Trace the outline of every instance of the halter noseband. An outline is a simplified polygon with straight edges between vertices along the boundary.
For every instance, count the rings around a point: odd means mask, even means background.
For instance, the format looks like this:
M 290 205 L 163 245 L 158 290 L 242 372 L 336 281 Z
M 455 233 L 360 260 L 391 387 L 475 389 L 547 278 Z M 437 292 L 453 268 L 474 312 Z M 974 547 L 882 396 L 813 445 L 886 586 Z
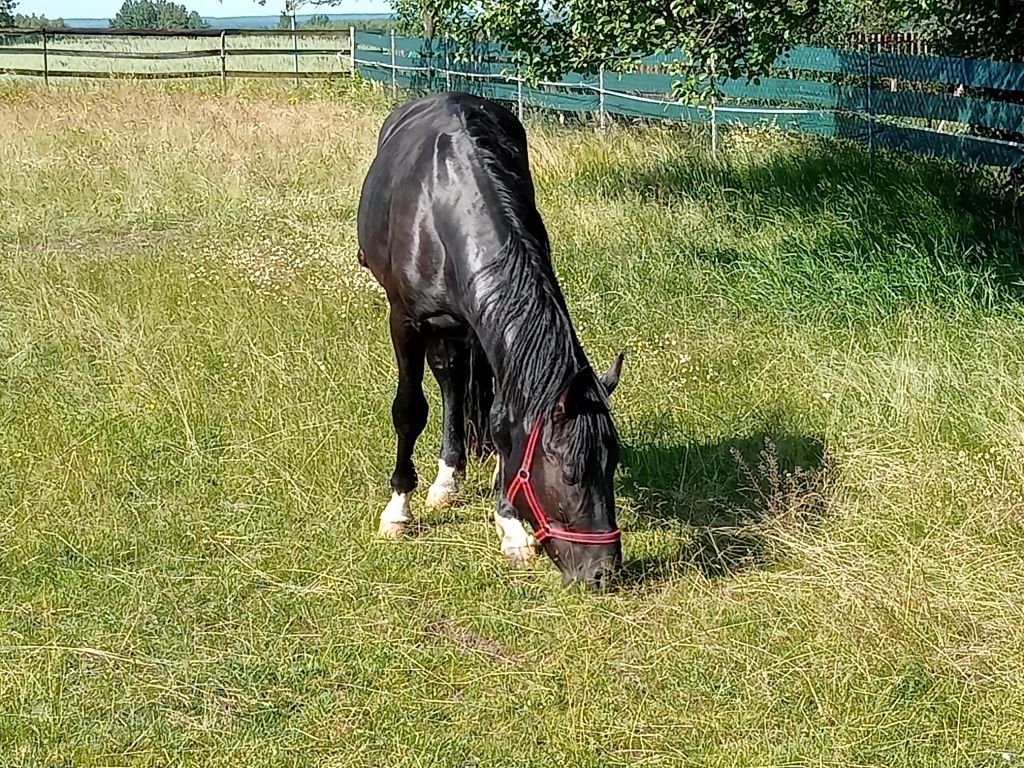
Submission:
M 524 495 L 536 521 L 534 534 L 539 544 L 551 538 L 582 544 L 615 544 L 620 538 L 622 531 L 618 528 L 605 532 L 596 532 L 572 531 L 557 523 L 549 520 L 537 499 L 530 482 L 531 476 L 530 470 L 542 428 L 542 420 L 539 416 L 529 434 L 520 469 L 506 489 L 507 500 L 513 504 L 520 493 Z

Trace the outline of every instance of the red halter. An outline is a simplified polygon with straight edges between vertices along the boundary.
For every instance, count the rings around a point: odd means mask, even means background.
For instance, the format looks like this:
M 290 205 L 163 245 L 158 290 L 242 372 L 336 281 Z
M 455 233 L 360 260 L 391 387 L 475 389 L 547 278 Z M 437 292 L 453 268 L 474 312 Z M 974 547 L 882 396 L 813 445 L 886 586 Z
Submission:
M 572 531 L 559 524 L 548 519 L 536 497 L 530 482 L 530 469 L 541 433 L 542 419 L 538 417 L 529 435 L 520 468 L 506 490 L 508 501 L 513 504 L 518 494 L 522 492 L 526 498 L 527 503 L 535 518 L 535 536 L 538 542 L 542 543 L 549 538 L 553 538 L 580 544 L 612 544 L 617 542 L 622 534 L 619 528 L 605 532 L 592 532 Z

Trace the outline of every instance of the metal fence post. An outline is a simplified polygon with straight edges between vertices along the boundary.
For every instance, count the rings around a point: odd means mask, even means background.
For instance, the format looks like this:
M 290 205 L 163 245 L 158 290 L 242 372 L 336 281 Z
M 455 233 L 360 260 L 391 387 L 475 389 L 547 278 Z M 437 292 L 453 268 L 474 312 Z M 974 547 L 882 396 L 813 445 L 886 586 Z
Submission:
M 875 121 L 872 90 L 873 80 L 873 56 L 875 44 L 869 42 L 867 47 L 866 96 L 866 107 L 868 115 L 868 133 L 869 163 L 872 168 L 874 167 L 874 133 Z
M 445 79 L 445 91 L 452 91 L 451 74 L 451 69 L 449 49 L 449 40 L 443 37 L 444 55 Z
M 718 130 L 716 105 L 713 99 L 710 107 L 711 127 L 711 147 L 713 156 L 717 156 L 718 146 Z
M 392 99 L 397 101 L 397 85 L 396 62 L 396 48 L 395 33 L 394 29 L 390 29 L 390 36 L 391 77 Z
M 49 87 L 48 47 L 47 31 L 45 27 L 42 31 L 43 70 L 45 87 Z
M 291 19 L 291 26 L 293 46 L 294 67 L 295 75 L 295 87 L 299 88 L 299 65 L 298 38 L 296 32 L 296 6 L 293 1 L 291 9 L 292 10 Z
M 520 66 L 517 66 L 517 93 L 518 117 L 521 121 L 523 117 L 523 84 Z
M 220 37 L 220 61 L 221 69 L 220 73 L 221 81 L 221 87 L 222 93 L 226 93 L 227 86 L 226 37 L 226 30 L 221 32 Z
M 715 86 L 715 70 L 714 59 L 712 59 L 710 69 L 711 97 L 710 111 L 711 125 L 711 146 L 713 156 L 717 156 L 718 150 L 718 141 L 717 104 L 717 97 L 714 90 Z
M 350 67 L 353 74 L 356 72 L 356 32 L 354 26 L 350 26 L 349 30 L 350 36 Z
M 602 66 L 599 70 L 599 115 L 600 127 L 603 131 L 606 126 L 605 92 L 604 66 Z

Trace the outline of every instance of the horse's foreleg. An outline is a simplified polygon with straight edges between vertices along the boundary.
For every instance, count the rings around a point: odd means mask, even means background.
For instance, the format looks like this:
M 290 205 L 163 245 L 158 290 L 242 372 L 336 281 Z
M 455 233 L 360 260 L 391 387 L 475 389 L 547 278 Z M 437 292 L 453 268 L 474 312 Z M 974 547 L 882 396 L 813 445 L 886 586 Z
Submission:
M 491 430 L 497 449 L 496 464 L 492 480 L 493 489 L 499 494 L 494 514 L 494 522 L 500 541 L 500 548 L 504 556 L 514 565 L 525 564 L 535 556 L 538 546 L 537 540 L 516 514 L 514 509 L 505 496 L 502 488 L 504 479 L 504 457 L 511 453 L 511 436 L 509 416 L 500 393 L 494 397 L 491 409 Z
M 389 323 L 398 371 L 397 391 L 392 406 L 393 423 L 397 438 L 396 464 L 391 479 L 392 497 L 380 518 L 379 532 L 381 536 L 394 537 L 402 535 L 413 519 L 410 506 L 410 496 L 417 484 L 417 477 L 412 457 L 416 441 L 427 423 L 428 405 L 422 390 L 425 347 L 422 336 L 408 321 L 406 317 L 392 308 Z
M 464 413 L 465 373 L 465 345 L 460 342 L 434 338 L 427 344 L 427 361 L 439 385 L 443 406 L 442 440 L 438 464 L 438 475 L 427 492 L 426 504 L 428 508 L 446 506 L 454 502 L 458 489 L 458 482 L 465 471 L 466 455 Z

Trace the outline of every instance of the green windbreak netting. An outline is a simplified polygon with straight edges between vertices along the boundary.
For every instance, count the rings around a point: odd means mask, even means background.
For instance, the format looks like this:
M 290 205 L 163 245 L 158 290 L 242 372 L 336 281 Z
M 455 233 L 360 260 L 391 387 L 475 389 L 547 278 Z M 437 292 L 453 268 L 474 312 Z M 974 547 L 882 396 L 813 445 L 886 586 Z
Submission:
M 693 64 L 682 51 L 643 57 L 634 71 L 583 75 L 568 72 L 557 81 L 528 84 L 519 81 L 513 58 L 493 43 L 479 42 L 469 54 L 444 40 L 429 41 L 384 33 L 358 32 L 356 38 L 355 63 L 362 76 L 416 91 L 461 90 L 519 106 L 578 113 L 602 112 L 623 117 L 703 122 L 724 126 L 774 125 L 781 129 L 866 142 L 879 147 L 946 158 L 962 162 L 1011 167 L 1024 166 L 1024 64 L 930 56 L 798 46 L 778 57 L 770 75 L 751 80 L 719 80 L 714 102 L 698 106 L 675 100 L 671 89 L 681 67 Z

